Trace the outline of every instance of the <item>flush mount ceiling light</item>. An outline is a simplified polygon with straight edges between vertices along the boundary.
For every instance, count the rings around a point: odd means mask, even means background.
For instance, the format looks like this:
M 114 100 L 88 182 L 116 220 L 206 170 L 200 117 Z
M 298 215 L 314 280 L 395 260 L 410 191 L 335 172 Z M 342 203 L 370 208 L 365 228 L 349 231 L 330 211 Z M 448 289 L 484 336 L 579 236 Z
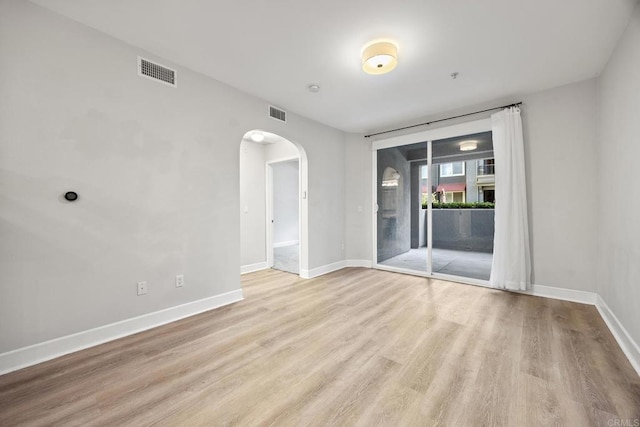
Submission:
M 362 67 L 364 72 L 374 75 L 384 74 L 393 70 L 397 64 L 397 48 L 393 43 L 387 42 L 378 42 L 368 46 L 363 50 L 362 57 Z
M 477 149 L 477 141 L 473 140 L 468 140 L 470 141 L 463 141 L 460 145 L 460 151 L 472 151 Z
M 252 132 L 252 134 L 250 136 L 251 140 L 257 143 L 264 141 L 265 136 L 264 135 L 262 132 Z

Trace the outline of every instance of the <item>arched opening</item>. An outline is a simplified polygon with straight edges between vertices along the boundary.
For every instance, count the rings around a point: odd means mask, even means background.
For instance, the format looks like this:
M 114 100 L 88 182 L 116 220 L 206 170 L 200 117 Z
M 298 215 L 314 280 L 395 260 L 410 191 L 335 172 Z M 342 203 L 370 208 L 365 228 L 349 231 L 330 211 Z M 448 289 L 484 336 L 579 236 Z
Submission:
M 307 161 L 305 150 L 298 144 L 282 136 L 259 129 L 254 129 L 245 133 L 240 143 L 240 220 L 241 274 L 269 268 L 273 268 L 299 275 L 304 278 L 308 277 Z

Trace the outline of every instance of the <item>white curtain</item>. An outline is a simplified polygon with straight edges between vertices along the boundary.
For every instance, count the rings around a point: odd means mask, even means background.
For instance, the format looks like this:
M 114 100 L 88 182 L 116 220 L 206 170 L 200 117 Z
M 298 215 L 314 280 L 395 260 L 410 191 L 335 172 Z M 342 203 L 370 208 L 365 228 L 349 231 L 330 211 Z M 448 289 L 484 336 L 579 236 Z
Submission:
M 525 290 L 530 288 L 531 269 L 525 177 L 523 135 L 520 108 L 512 107 L 492 115 L 492 125 L 495 165 L 495 223 L 494 250 L 490 283 L 492 287 L 514 290 Z

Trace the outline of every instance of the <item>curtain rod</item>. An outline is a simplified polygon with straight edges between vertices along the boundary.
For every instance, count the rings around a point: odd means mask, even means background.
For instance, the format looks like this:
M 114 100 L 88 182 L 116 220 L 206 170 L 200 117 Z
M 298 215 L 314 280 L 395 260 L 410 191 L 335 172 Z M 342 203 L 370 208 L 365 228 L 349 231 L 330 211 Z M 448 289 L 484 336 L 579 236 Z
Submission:
M 454 116 L 422 123 L 393 129 L 370 134 L 363 136 L 366 138 L 370 138 L 370 137 L 389 133 L 397 131 L 404 130 L 416 127 L 429 125 L 435 123 L 464 117 L 477 114 L 491 111 L 501 109 L 512 107 L 516 107 L 522 104 L 522 102 L 518 102 L 506 105 L 487 109 L 464 114 Z

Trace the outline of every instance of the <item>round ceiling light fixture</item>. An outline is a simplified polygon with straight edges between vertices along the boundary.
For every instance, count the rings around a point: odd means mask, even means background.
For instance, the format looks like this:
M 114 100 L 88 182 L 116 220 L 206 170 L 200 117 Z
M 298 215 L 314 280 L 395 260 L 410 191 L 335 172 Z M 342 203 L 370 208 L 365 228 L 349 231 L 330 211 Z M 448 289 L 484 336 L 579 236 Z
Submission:
M 251 140 L 257 143 L 264 141 L 265 137 L 263 133 L 261 132 L 252 132 L 250 136 Z
M 472 151 L 477 149 L 477 141 L 473 140 L 468 140 L 470 141 L 463 141 L 460 145 L 460 151 Z
M 393 70 L 397 65 L 397 48 L 392 42 L 377 42 L 368 46 L 363 50 L 362 57 L 362 67 L 364 72 L 374 75 L 384 74 Z
M 315 93 L 319 92 L 320 88 L 320 86 L 316 84 L 311 84 L 308 86 L 308 90 L 313 93 Z

